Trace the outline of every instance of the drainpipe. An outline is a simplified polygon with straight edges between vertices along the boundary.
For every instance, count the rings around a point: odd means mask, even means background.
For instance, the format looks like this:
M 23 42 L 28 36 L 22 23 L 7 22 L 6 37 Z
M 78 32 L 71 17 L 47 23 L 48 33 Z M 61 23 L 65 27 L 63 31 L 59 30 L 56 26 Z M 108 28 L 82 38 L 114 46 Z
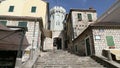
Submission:
M 23 28 L 22 33 L 22 38 L 21 38 L 19 47 L 16 60 L 15 68 L 21 68 L 22 62 L 22 50 L 23 42 L 25 34 L 25 30 Z
M 34 26 L 33 35 L 32 44 L 31 55 L 31 59 L 33 59 L 33 49 L 34 51 L 33 47 L 34 43 L 35 31 L 36 26 L 36 22 L 35 20 Z
M 17 57 L 21 58 L 22 56 L 22 47 L 25 34 L 25 31 L 23 29 L 22 36 L 19 47 L 18 53 Z

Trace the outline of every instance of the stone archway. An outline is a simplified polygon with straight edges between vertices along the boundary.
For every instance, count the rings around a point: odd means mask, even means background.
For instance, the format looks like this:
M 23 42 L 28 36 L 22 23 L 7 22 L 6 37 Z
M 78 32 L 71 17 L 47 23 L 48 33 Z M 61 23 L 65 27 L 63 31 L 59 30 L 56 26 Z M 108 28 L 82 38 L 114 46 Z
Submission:
M 53 42 L 53 46 L 57 48 L 58 49 L 62 49 L 62 39 L 58 37 L 55 37 Z

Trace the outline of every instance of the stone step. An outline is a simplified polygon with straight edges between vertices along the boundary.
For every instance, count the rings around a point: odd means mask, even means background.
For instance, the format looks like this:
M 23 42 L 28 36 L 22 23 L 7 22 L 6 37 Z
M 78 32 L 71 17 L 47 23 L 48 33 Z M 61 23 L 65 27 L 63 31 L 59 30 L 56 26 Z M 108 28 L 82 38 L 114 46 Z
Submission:
M 67 59 L 62 59 L 56 58 L 58 59 L 40 59 L 36 62 L 42 62 L 40 61 L 47 62 L 56 62 L 54 61 L 59 62 L 91 62 L 89 63 L 94 62 L 96 61 L 93 60 L 86 60 L 80 59 L 82 60 L 78 59 L 73 58 L 75 59 L 72 58 L 72 59 L 65 58 Z
M 42 65 L 41 66 L 37 66 L 37 68 L 106 68 L 101 66 L 95 66 L 97 67 L 93 66 L 88 66 L 76 65 L 71 65 L 73 66 L 69 65 L 44 65 L 46 66 Z
M 95 63 L 87 63 L 86 64 L 80 63 L 47 63 L 43 62 L 45 63 L 36 63 L 36 65 L 86 65 L 87 64 L 88 67 L 88 65 L 92 66 L 90 65 L 97 66 L 95 65 L 100 66 L 102 65 Z
M 67 51 L 58 50 L 54 52 L 52 52 L 52 51 L 45 54 L 42 54 L 42 56 L 38 58 L 37 62 L 36 63 L 36 68 L 106 68 L 104 67 L 89 57 L 83 57 L 77 56 L 73 54 L 68 53 Z

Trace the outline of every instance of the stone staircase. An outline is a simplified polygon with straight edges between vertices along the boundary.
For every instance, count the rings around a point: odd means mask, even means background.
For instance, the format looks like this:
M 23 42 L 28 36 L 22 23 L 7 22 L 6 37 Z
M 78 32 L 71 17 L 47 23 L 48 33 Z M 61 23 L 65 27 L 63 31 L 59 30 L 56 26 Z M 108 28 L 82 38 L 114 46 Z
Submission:
M 54 51 L 43 53 L 42 52 L 41 57 L 39 57 L 36 63 L 36 68 L 106 68 L 104 67 L 98 63 L 94 61 L 94 60 L 89 57 L 83 57 L 77 56 L 73 54 L 66 52 L 68 51 L 57 50 L 56 51 L 52 52 Z

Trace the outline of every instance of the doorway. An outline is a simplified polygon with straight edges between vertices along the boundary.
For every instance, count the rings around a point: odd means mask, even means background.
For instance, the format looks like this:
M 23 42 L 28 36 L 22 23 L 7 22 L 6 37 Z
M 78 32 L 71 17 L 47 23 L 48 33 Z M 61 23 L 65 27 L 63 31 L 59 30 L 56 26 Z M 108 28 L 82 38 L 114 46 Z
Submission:
M 86 56 L 90 56 L 91 55 L 91 51 L 90 40 L 88 37 L 85 41 L 86 45 Z
M 17 53 L 17 51 L 1 51 L 0 49 L 0 68 L 14 68 L 15 66 L 16 59 Z
M 54 37 L 53 46 L 56 47 L 58 48 L 56 49 L 62 49 L 62 44 L 61 46 L 62 42 L 61 38 L 57 37 L 55 39 Z
M 64 49 L 67 50 L 68 48 L 67 41 L 66 39 L 64 43 L 66 43 L 64 45 Z

